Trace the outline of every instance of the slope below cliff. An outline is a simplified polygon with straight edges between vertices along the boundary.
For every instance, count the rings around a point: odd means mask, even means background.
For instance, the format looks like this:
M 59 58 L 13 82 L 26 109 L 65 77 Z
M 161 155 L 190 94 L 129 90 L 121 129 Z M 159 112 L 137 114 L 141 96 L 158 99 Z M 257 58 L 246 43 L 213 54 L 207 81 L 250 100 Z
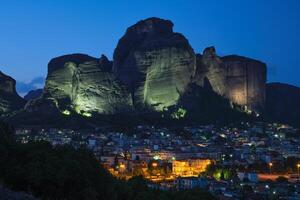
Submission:
M 287 123 L 291 124 L 295 126 L 300 127 L 300 88 L 295 86 L 290 85 L 281 83 L 268 83 L 266 89 L 266 112 L 267 118 L 271 121 Z

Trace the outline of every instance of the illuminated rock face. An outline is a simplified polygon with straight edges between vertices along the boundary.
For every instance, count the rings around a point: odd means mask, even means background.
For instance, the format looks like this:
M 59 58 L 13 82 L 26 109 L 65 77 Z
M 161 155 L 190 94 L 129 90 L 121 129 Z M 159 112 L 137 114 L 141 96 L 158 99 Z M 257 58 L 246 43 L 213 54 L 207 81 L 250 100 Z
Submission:
M 147 107 L 159 111 L 176 104 L 180 96 L 184 91 L 195 71 L 195 65 L 196 59 L 193 50 L 184 36 L 178 33 L 174 33 L 172 29 L 173 25 L 172 21 L 155 18 L 149 18 L 138 23 L 128 28 L 124 36 L 119 41 L 114 53 L 114 58 L 113 71 L 117 76 L 127 87 L 131 93 L 134 104 L 137 109 L 141 109 Z
M 210 87 L 217 93 L 223 96 L 226 92 L 226 72 L 222 62 L 221 58 L 217 55 L 214 47 L 209 47 L 204 50 L 203 55 L 197 54 L 197 65 L 196 74 L 194 78 L 195 82 L 200 86 L 205 87 L 205 84 L 209 84 Z
M 17 94 L 15 86 L 16 86 L 16 81 L 10 77 L 4 74 L 0 71 L 0 115 L 4 113 L 12 112 L 13 111 L 18 110 L 24 107 L 26 101 Z
M 266 65 L 259 61 L 244 57 L 232 55 L 233 56 L 226 56 L 222 58 L 226 70 L 227 82 L 227 89 L 226 96 L 232 101 L 238 104 L 247 106 L 247 108 L 254 111 L 261 112 L 265 105 L 265 95 L 266 73 Z
M 111 72 L 112 63 L 104 56 L 98 59 L 82 54 L 73 54 L 52 59 L 48 66 L 48 75 L 44 91 L 43 98 L 48 99 L 56 99 L 58 106 L 61 111 L 66 111 L 73 110 L 80 114 L 89 116 L 93 113 L 106 114 L 112 114 L 125 111 L 131 107 L 131 99 L 125 88 L 120 83 Z
M 198 86 L 204 87 L 208 84 L 215 92 L 227 98 L 231 101 L 242 106 L 247 106 L 247 109 L 258 112 L 262 111 L 264 107 L 265 101 L 266 68 L 265 63 L 248 58 L 234 55 L 222 57 L 217 56 L 216 52 L 214 47 L 209 47 L 204 50 L 203 55 L 197 54 L 197 67 L 194 81 Z

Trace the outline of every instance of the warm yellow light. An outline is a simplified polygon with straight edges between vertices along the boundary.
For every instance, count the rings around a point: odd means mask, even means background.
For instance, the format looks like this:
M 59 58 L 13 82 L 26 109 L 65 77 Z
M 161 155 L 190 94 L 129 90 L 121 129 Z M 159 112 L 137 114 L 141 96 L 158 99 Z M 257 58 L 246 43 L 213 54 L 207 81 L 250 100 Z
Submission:
M 119 168 L 120 166 L 120 169 L 125 169 L 127 167 L 123 164 L 120 164 Z
M 297 163 L 297 168 L 300 168 L 300 162 L 298 165 Z
M 152 167 L 157 167 L 158 165 L 158 164 L 154 162 L 153 164 L 152 162 Z

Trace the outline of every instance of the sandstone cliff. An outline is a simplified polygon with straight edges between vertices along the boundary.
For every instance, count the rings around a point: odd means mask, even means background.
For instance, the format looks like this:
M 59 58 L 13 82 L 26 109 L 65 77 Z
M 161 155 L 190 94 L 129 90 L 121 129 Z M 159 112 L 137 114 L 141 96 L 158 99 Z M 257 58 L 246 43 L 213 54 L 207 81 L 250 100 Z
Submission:
M 145 107 L 159 111 L 166 109 L 168 107 L 176 104 L 180 96 L 185 90 L 195 72 L 195 55 L 193 50 L 184 36 L 178 33 L 173 33 L 173 22 L 157 18 L 150 18 L 143 20 L 128 28 L 124 36 L 119 41 L 114 53 L 113 71 L 117 76 L 127 87 L 130 91 L 134 104 L 137 109 L 141 109 Z
M 200 86 L 204 87 L 208 84 L 215 92 L 227 98 L 232 102 L 245 107 L 247 111 L 251 110 L 260 113 L 263 111 L 265 104 L 265 95 L 266 73 L 266 65 L 259 61 L 249 58 L 233 55 L 222 57 L 217 56 L 216 52 L 214 47 L 209 47 L 204 50 L 203 55 L 197 54 L 197 67 L 194 81 Z
M 0 71 L 0 115 L 4 113 L 7 113 L 18 110 L 23 108 L 26 102 L 26 101 L 17 94 L 16 89 L 16 81 L 12 78 L 6 75 Z
M 194 79 L 198 86 L 206 87 L 205 83 L 210 85 L 208 86 L 212 88 L 214 92 L 218 93 L 220 95 L 225 95 L 226 93 L 226 71 L 223 65 L 222 59 L 216 54 L 216 51 L 214 47 L 209 47 L 204 50 L 203 55 L 197 54 L 197 62 L 196 73 Z
M 73 54 L 52 59 L 49 63 L 48 68 L 48 74 L 42 99 L 53 99 L 57 104 L 59 109 L 67 114 L 72 110 L 84 115 L 89 116 L 93 113 L 102 114 L 112 114 L 125 111 L 123 110 L 130 109 L 131 105 L 131 100 L 126 90 L 115 77 L 111 72 L 112 63 L 104 56 L 98 59 L 82 54 Z
M 226 85 L 227 83 L 226 95 L 230 100 L 238 104 L 247 106 L 247 109 L 253 110 L 258 112 L 262 112 L 265 106 L 265 95 L 266 73 L 266 65 L 260 61 L 240 56 L 233 55 L 229 56 L 226 56 L 222 58 L 226 71 Z
M 148 111 L 158 111 L 157 116 L 162 116 L 164 112 L 172 112 L 172 109 L 179 109 L 181 105 L 195 114 L 209 115 L 209 110 L 216 108 L 221 112 L 232 114 L 231 110 L 228 110 L 228 100 L 239 105 L 247 111 L 252 110 L 260 113 L 264 109 L 265 95 L 266 67 L 264 63 L 252 59 L 234 55 L 222 57 L 218 56 L 214 47 L 207 47 L 202 54 L 195 54 L 187 39 L 182 34 L 173 32 L 173 25 L 172 21 L 156 18 L 147 18 L 128 28 L 125 34 L 119 41 L 113 55 L 114 61 L 109 61 L 103 54 L 100 59 L 82 54 L 74 54 L 62 56 L 53 59 L 49 62 L 46 84 L 41 97 L 31 100 L 26 104 L 25 109 L 28 113 L 35 112 L 45 114 L 53 114 L 58 117 L 62 113 L 69 116 L 73 112 L 89 117 L 94 114 L 113 115 L 130 111 L 134 114 L 154 114 Z M 214 108 L 207 106 L 211 104 Z M 218 94 L 211 93 L 212 91 Z

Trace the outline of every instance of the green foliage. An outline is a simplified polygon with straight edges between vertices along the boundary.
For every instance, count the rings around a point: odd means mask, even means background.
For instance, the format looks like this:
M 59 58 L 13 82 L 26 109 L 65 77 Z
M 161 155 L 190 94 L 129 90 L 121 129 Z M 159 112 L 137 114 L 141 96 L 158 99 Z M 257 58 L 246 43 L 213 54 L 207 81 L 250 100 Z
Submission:
M 187 112 L 186 110 L 182 108 L 178 108 L 176 111 L 171 114 L 171 117 L 174 119 L 181 119 L 185 117 Z
M 228 180 L 234 178 L 236 174 L 235 174 L 234 170 L 227 168 L 222 167 L 217 165 L 213 163 L 212 162 L 207 168 L 206 172 L 205 172 L 207 176 L 213 177 L 217 180 Z
M 1 148 L 1 156 L 5 152 L 5 156 L 0 160 L 1 178 L 6 185 L 14 190 L 31 192 L 37 196 L 46 199 L 106 199 L 109 195 L 112 188 L 108 187 L 113 184 L 113 180 L 110 176 L 100 165 L 89 152 L 82 150 L 76 151 L 69 147 L 60 147 L 54 148 L 46 143 L 31 143 L 26 145 L 16 144 L 9 146 L 5 149 Z

